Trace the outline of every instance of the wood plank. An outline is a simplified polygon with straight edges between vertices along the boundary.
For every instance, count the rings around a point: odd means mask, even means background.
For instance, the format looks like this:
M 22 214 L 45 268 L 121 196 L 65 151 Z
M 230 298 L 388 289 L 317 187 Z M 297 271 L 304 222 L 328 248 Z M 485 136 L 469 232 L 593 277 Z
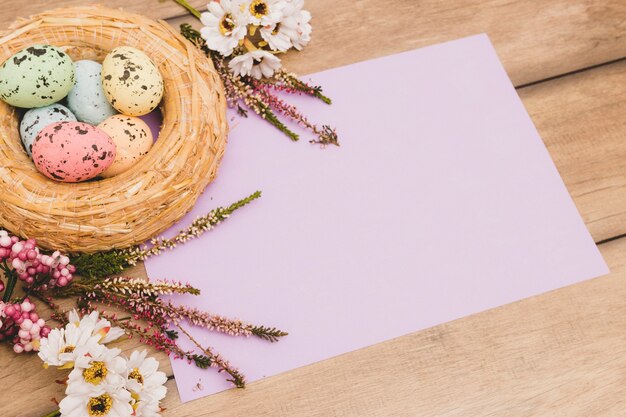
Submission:
M 489 35 L 503 63 L 516 86 L 621 58 L 626 56 L 626 3 L 622 0 L 554 0 L 528 1 L 493 0 L 468 0 L 449 2 L 434 0 L 417 1 L 411 0 L 338 2 L 334 0 L 316 0 L 305 3 L 313 15 L 313 41 L 302 52 L 285 54 L 284 61 L 287 68 L 298 73 L 305 74 L 416 48 L 483 32 Z M 197 26 L 197 20 L 190 16 L 171 20 L 176 27 L 182 22 L 190 22 Z
M 626 233 L 626 60 L 519 90 L 520 95 L 547 147 L 592 235 L 597 242 Z
M 439 416 L 454 417 L 477 416 L 535 417 L 558 416 L 621 416 L 626 408 L 626 289 L 623 283 L 626 278 L 626 238 L 601 245 L 602 253 L 610 266 L 612 274 L 468 317 L 251 384 L 247 390 L 233 390 L 181 405 L 175 393 L 174 381 L 168 382 L 170 393 L 163 404 L 171 415 L 182 417 L 202 416 L 309 417 L 372 417 Z
M 0 27 L 3 30 L 7 27 L 18 17 L 26 18 L 32 15 L 48 10 L 60 7 L 68 7 L 95 4 L 105 5 L 112 8 L 123 8 L 126 10 L 143 14 L 154 18 L 165 19 L 179 16 L 185 14 L 185 10 L 180 6 L 171 0 L 146 0 L 138 1 L 116 0 L 48 0 L 26 1 L 0 0 L 0 8 L 3 12 L 0 16 Z M 205 7 L 209 0 L 187 0 L 195 7 L 200 8 Z
M 562 415 L 621 415 L 624 406 L 624 306 L 624 288 L 619 283 L 626 268 L 620 258 L 626 248 L 624 239 L 601 246 L 615 273 L 610 276 L 474 316 L 254 384 L 246 391 L 229 392 L 181 406 L 173 388 L 164 405 L 171 410 L 166 415 L 348 416 L 353 415 L 475 415 L 538 416 L 555 415 L 552 405 Z M 488 32 L 515 84 L 523 84 L 626 56 L 626 4 L 622 1 L 565 0 L 524 2 L 465 0 L 454 3 L 431 0 L 416 3 L 411 0 L 340 2 L 317 0 L 306 3 L 314 16 L 314 42 L 302 53 L 285 56 L 287 67 L 298 72 L 307 73 L 482 32 Z M 596 240 L 623 233 L 623 164 L 625 111 L 623 62 L 521 90 L 521 95 Z M 62 387 L 51 382 L 63 374 L 38 370 L 39 363 L 26 355 L 14 356 L 5 346 L 0 351 L 0 378 L 21 394 L 0 403 L 0 415 L 39 415 L 51 410 L 47 398 L 61 399 Z M 24 16 L 56 6 L 91 3 L 80 0 L 21 2 L 0 0 L 5 25 L 19 15 Z M 110 0 L 108 6 L 123 6 L 158 18 L 180 14 L 178 5 L 153 1 L 129 2 Z M 168 361 L 160 357 L 165 370 L 171 373 Z M 123 344 L 125 350 L 134 348 L 136 344 Z M 207 1 L 194 1 L 199 7 Z

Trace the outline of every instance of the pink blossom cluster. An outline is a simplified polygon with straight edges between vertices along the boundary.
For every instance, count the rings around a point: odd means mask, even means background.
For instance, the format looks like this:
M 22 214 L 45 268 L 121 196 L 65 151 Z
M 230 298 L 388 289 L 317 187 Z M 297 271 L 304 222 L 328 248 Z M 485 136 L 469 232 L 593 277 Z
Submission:
M 51 330 L 50 326 L 47 326 L 44 319 L 40 318 L 35 311 L 35 305 L 26 297 L 21 303 L 9 304 L 0 301 L 0 342 L 9 341 L 13 344 L 13 350 L 17 353 L 27 352 L 39 349 L 40 339 L 48 336 Z
M 76 270 L 74 266 L 70 264 L 69 258 L 56 250 L 52 255 L 41 254 L 35 239 L 21 240 L 16 236 L 10 236 L 5 230 L 0 230 L 0 262 L 5 262 L 9 269 L 14 270 L 20 280 L 24 281 L 29 285 L 33 284 L 38 276 L 48 276 L 51 278 L 43 282 L 39 282 L 43 289 L 56 286 L 61 287 L 68 285 L 71 281 Z

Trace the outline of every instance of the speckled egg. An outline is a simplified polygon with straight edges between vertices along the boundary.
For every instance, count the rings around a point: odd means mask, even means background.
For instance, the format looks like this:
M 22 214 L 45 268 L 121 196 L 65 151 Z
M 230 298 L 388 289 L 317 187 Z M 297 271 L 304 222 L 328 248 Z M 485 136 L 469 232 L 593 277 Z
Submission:
M 77 121 L 76 117 L 69 109 L 62 105 L 58 104 L 54 104 L 44 107 L 32 109 L 25 113 L 20 124 L 20 135 L 25 149 L 28 155 L 32 156 L 32 145 L 37 135 L 46 127 L 51 124 L 62 121 Z
M 18 107 L 29 108 L 42 107 L 56 102 L 64 98 L 74 85 L 74 67 L 71 58 L 57 47 L 46 45 L 34 45 L 20 51 L 4 62 L 0 69 L 0 98 L 9 104 Z
M 69 108 L 76 116 L 78 120 L 94 125 L 97 125 L 118 112 L 110 105 L 104 94 L 101 75 L 102 65 L 97 62 L 89 60 L 81 60 L 74 63 L 76 81 L 74 86 L 67 96 L 67 103 Z
M 154 63 L 143 52 L 131 47 L 124 46 L 113 49 L 106 57 L 102 65 L 102 81 L 105 94 L 112 106 L 121 113 L 130 116 L 140 116 L 149 113 L 157 107 L 162 98 L 164 89 L 162 76 Z
M 116 146 L 116 157 L 114 163 L 101 175 L 106 178 L 114 176 L 126 171 L 137 163 L 142 157 L 146 155 L 153 145 L 153 137 L 149 126 L 142 120 L 136 117 L 121 115 L 113 115 L 97 127 L 111 137 Z
M 50 179 L 63 182 L 78 182 L 94 178 L 110 167 L 115 158 L 116 152 L 115 145 L 108 135 L 94 126 L 80 122 L 59 122 L 50 125 L 41 131 L 34 141 L 32 149 L 34 162 L 38 170 Z

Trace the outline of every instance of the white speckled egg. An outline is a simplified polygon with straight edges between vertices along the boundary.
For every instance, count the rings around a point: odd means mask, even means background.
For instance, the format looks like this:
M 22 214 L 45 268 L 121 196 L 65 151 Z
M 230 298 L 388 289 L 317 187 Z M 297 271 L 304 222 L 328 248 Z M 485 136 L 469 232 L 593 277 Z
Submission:
M 124 172 L 136 164 L 142 157 L 146 155 L 153 145 L 153 137 L 149 126 L 142 120 L 136 117 L 121 115 L 114 115 L 106 120 L 97 127 L 109 136 L 116 145 L 116 157 L 113 163 L 106 171 L 102 173 L 102 177 L 108 178 Z
M 62 121 L 77 121 L 76 117 L 69 109 L 62 105 L 58 104 L 53 104 L 48 106 L 29 110 L 25 113 L 20 125 L 20 135 L 25 149 L 30 157 L 32 154 L 32 145 L 37 135 L 45 128 L 51 124 Z
M 106 57 L 102 65 L 102 83 L 106 97 L 113 107 L 121 113 L 130 116 L 141 116 L 149 113 L 157 107 L 162 99 L 164 88 L 163 79 L 157 67 L 146 54 L 132 47 L 124 46 L 113 49 Z
M 47 106 L 64 98 L 74 85 L 74 67 L 71 58 L 57 47 L 46 45 L 33 45 L 18 52 L 2 64 L 0 68 L 0 98 L 9 104 L 17 107 L 30 108 Z
M 74 86 L 67 96 L 67 103 L 69 108 L 75 115 L 79 121 L 85 122 L 93 125 L 97 125 L 118 112 L 110 105 L 104 94 L 101 75 L 102 65 L 97 62 L 89 60 L 82 60 L 75 62 L 75 75 L 76 81 Z

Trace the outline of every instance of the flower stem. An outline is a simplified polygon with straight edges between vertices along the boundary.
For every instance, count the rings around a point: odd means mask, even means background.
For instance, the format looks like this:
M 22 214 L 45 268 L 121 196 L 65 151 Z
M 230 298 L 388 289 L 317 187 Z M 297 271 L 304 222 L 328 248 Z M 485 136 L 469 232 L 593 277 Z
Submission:
M 187 2 L 186 0 L 173 0 L 177 3 L 186 9 L 193 15 L 198 19 L 200 19 L 201 15 L 201 13 Z
M 60 410 L 56 410 L 52 412 L 48 414 L 42 417 L 57 417 L 61 416 L 61 414 Z
M 17 273 L 8 269 L 8 267 L 2 266 L 1 268 L 5 275 L 7 279 L 7 283 L 3 297 L 2 301 L 6 303 L 10 300 L 14 290 L 16 284 L 18 279 Z

